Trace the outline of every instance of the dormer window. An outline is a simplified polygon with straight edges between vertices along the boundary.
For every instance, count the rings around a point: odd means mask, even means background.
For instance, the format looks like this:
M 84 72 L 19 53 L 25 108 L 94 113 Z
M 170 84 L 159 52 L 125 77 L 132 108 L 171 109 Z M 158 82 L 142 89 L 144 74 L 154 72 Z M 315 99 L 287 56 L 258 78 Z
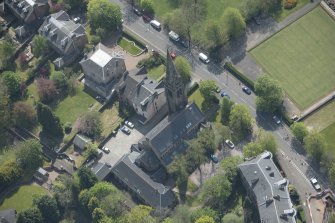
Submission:
M 48 24 L 44 26 L 43 29 L 44 33 L 47 34 L 50 30 L 50 26 L 52 25 Z
M 56 38 L 57 36 L 56 29 L 52 30 L 50 32 L 50 38 Z
M 28 13 L 29 6 L 25 6 L 27 7 L 24 7 L 22 11 L 24 12 L 22 13 Z
M 61 47 L 64 48 L 65 48 L 66 45 L 68 41 L 68 37 L 66 37 L 62 39 L 61 42 Z
M 24 3 L 22 0 L 20 3 L 19 2 L 17 6 L 20 8 L 23 8 L 25 6 L 23 5 Z

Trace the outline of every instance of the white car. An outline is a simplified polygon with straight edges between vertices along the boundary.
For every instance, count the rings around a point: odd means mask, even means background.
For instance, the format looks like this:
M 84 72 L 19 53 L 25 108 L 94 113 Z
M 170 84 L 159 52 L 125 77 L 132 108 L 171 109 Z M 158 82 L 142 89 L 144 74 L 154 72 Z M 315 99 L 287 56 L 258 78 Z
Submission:
M 129 121 L 125 121 L 125 125 L 132 129 L 133 127 L 134 129 L 134 124 L 133 123 Z
M 274 114 L 273 119 L 275 122 L 275 123 L 279 125 L 280 123 L 281 125 L 281 122 L 279 118 L 275 115 Z
M 103 147 L 102 149 L 105 153 L 109 153 L 110 151 L 111 150 L 107 147 Z
M 233 149 L 235 147 L 232 141 L 231 141 L 227 139 L 225 142 L 227 144 L 229 148 Z
M 315 178 L 311 178 L 310 181 L 313 186 L 314 187 L 316 191 L 321 191 L 321 188 L 318 182 Z
M 82 20 L 81 19 L 80 17 L 76 17 L 72 20 L 76 23 L 78 23 Z

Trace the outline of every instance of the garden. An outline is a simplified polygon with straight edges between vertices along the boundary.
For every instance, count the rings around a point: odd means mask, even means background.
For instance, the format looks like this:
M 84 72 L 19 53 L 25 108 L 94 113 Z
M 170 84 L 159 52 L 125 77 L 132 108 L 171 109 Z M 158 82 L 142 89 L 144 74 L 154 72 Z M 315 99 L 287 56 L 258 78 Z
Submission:
M 333 74 L 335 67 L 334 61 L 335 57 L 334 53 L 335 49 L 334 40 L 335 36 L 334 21 L 320 6 L 300 19 L 273 36 L 249 52 L 263 68 L 263 71 L 271 76 L 279 82 L 293 102 L 295 103 L 300 110 L 304 110 L 333 90 L 335 85 L 335 77 Z
M 132 55 L 135 56 L 141 53 L 142 51 L 143 50 L 139 48 L 135 43 L 136 42 L 131 41 L 128 39 L 124 37 L 123 37 L 118 40 L 118 45 L 126 51 Z

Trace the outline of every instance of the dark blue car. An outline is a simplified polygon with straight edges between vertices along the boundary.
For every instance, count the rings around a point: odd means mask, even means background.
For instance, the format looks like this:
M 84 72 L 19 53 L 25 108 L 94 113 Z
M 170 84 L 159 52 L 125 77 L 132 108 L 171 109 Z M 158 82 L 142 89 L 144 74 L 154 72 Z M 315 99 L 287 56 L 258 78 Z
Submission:
M 251 94 L 251 90 L 247 87 L 246 86 L 242 87 L 242 89 L 246 94 L 250 95 Z
M 222 91 L 221 91 L 220 95 L 221 97 L 225 97 L 226 96 L 229 100 L 230 98 L 230 97 L 226 92 Z

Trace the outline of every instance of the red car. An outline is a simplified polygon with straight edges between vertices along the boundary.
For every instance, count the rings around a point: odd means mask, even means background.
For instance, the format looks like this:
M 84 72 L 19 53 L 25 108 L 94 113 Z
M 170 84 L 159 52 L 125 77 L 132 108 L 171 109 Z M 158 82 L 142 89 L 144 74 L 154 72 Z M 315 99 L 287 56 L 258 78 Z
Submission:
M 175 59 L 176 58 L 176 54 L 173 52 L 171 52 L 170 55 L 172 59 Z
M 145 22 L 150 22 L 152 20 L 148 15 L 144 14 L 143 13 L 142 17 Z

